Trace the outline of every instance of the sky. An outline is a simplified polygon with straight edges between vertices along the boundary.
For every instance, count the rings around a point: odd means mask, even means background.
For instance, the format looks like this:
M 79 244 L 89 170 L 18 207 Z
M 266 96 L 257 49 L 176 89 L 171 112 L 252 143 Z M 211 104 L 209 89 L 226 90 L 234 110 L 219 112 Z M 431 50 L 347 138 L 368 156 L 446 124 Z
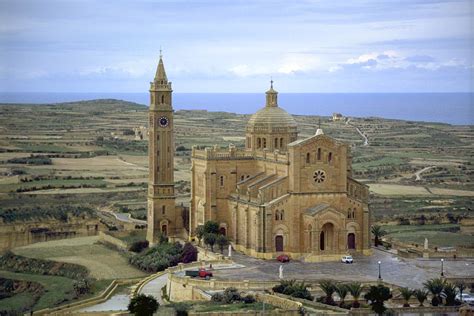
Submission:
M 161 46 L 167 73 L 175 92 L 261 92 L 267 89 L 271 77 L 275 82 L 275 88 L 281 92 L 313 92 L 317 93 L 362 92 L 473 92 L 473 2 L 469 0 L 375 0 L 345 1 L 323 0 L 154 0 L 40 0 L 0 0 L 0 92 L 146 92 L 154 75 Z

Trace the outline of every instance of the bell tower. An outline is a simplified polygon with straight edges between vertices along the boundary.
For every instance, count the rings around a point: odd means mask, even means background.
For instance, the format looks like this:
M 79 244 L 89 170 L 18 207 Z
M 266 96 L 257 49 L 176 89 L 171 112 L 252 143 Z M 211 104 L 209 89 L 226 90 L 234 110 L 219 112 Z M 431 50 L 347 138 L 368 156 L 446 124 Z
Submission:
M 174 178 L 174 131 L 171 82 L 168 82 L 160 50 L 160 57 L 154 80 L 150 84 L 149 131 L 149 142 L 148 146 L 149 164 L 149 170 L 147 206 L 148 210 L 147 221 L 147 239 L 151 244 L 155 244 L 158 240 L 160 235 L 166 236 L 172 239 L 179 234 L 181 220 L 175 205 Z

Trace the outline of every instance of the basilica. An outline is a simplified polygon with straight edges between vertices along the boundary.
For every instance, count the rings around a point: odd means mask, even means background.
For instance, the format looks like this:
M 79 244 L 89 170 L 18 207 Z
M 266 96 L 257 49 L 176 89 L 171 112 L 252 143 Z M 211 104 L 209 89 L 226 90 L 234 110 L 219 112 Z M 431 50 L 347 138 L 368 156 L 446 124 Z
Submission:
M 231 144 L 226 148 L 211 147 L 200 150 L 193 146 L 191 157 L 191 196 L 189 220 L 189 231 L 192 237 L 196 227 L 210 220 L 216 221 L 220 227 L 220 233 L 228 236 L 234 248 L 251 256 L 268 259 L 274 258 L 280 254 L 286 254 L 295 259 L 313 262 L 340 259 L 341 255 L 351 253 L 370 254 L 370 214 L 368 206 L 368 187 L 352 178 L 350 146 L 327 135 L 318 127 L 313 136 L 302 139 L 298 137 L 298 127 L 294 118 L 278 105 L 278 92 L 274 90 L 272 82 L 267 92 L 265 105 L 249 118 L 245 133 L 245 148 L 237 148 Z M 173 167 L 174 142 L 171 97 L 171 84 L 167 80 L 161 57 L 157 74 L 151 85 L 151 101 L 149 123 L 149 148 L 150 172 L 148 200 L 148 239 L 153 243 L 157 233 L 178 237 L 183 235 L 182 219 L 178 215 L 180 208 L 174 204 Z

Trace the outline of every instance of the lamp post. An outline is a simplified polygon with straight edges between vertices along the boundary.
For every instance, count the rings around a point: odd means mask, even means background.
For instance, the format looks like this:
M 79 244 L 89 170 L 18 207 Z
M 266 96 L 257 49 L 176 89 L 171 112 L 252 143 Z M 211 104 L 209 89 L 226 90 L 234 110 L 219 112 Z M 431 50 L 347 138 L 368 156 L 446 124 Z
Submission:
M 441 262 L 441 277 L 444 277 L 444 260 L 442 257 Z
M 378 281 L 382 281 L 381 274 L 381 261 L 378 261 Z

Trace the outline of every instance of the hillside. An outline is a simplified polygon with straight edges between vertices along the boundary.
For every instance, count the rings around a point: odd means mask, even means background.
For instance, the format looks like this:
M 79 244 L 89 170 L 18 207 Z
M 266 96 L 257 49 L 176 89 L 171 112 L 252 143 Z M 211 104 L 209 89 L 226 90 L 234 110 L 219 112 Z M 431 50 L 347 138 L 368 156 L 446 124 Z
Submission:
M 54 208 L 64 204 L 131 212 L 133 216 L 144 219 L 147 164 L 147 139 L 136 140 L 134 129 L 147 125 L 147 108 L 141 105 L 117 100 L 96 100 L 90 101 L 43 105 L 22 105 L 0 104 L 0 216 L 4 211 L 19 212 L 34 205 L 40 208 Z M 377 220 L 398 221 L 411 217 L 417 221 L 422 214 L 434 221 L 445 221 L 445 213 L 466 216 L 471 214 L 474 191 L 472 158 L 474 132 L 472 126 L 455 126 L 446 124 L 392 120 L 377 118 L 352 118 L 348 121 L 332 121 L 329 117 L 308 116 L 295 116 L 299 125 L 300 137 L 312 136 L 321 118 L 321 126 L 326 134 L 352 144 L 354 176 L 369 185 L 372 193 L 371 207 Z M 176 111 L 175 116 L 177 154 L 176 159 L 176 178 L 180 202 L 187 203 L 189 196 L 189 151 L 192 145 L 205 146 L 227 146 L 230 142 L 242 148 L 244 141 L 245 126 L 249 116 L 222 112 L 191 111 Z

